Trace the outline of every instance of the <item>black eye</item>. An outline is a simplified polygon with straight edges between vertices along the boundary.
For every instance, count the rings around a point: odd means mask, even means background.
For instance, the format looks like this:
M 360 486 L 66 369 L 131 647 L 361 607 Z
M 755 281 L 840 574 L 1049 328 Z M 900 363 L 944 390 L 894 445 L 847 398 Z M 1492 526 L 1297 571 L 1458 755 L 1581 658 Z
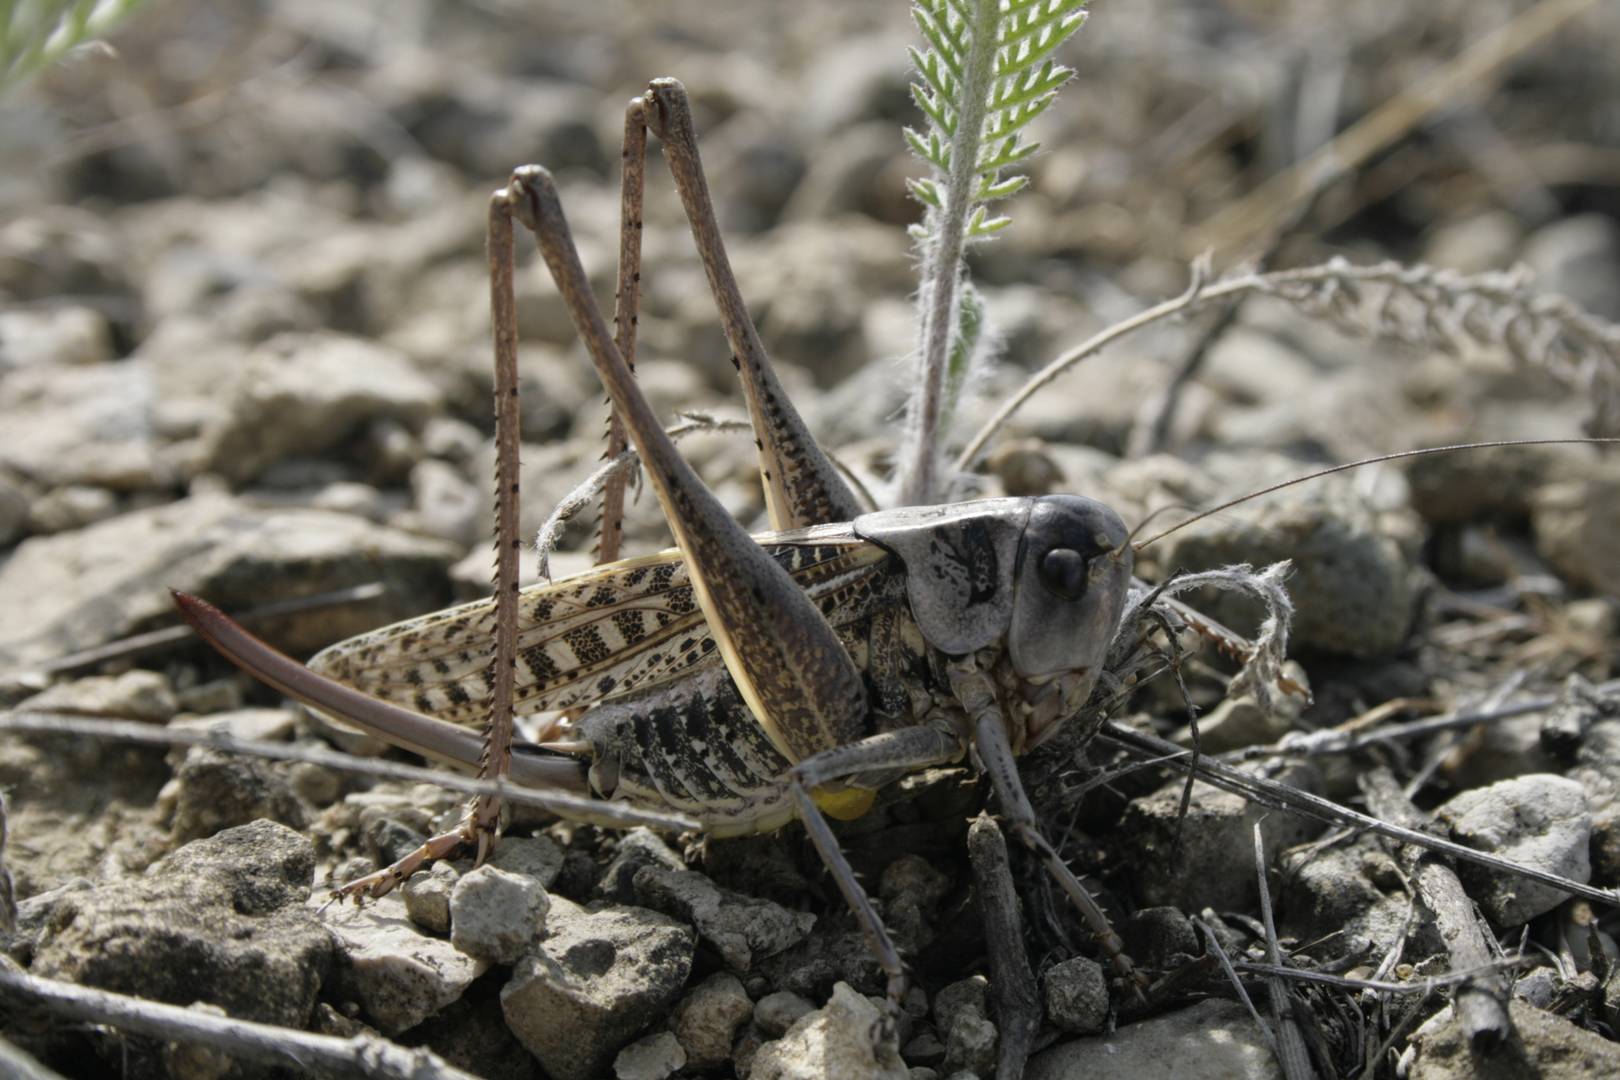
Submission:
M 1039 575 L 1044 585 L 1056 595 L 1069 600 L 1077 600 L 1084 594 L 1088 581 L 1087 559 L 1079 551 L 1069 548 L 1059 547 L 1048 550 L 1041 560 L 1039 567 Z

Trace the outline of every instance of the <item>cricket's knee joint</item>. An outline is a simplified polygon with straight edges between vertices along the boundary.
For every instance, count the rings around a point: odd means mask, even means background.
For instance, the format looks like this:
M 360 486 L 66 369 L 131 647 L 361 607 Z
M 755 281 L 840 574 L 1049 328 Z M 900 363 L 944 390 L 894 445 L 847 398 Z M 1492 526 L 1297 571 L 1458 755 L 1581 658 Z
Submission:
M 648 106 L 646 120 L 649 128 L 661 139 L 668 141 L 672 135 L 681 136 L 688 134 L 690 130 L 690 109 L 688 96 L 680 81 L 671 77 L 660 77 L 650 82 L 644 99 Z
M 553 176 L 541 165 L 523 165 L 512 171 L 507 187 L 496 193 L 496 198 L 505 202 L 510 208 L 514 218 L 530 230 L 537 229 L 543 201 L 556 204 L 556 190 Z
M 827 761 L 826 751 L 816 754 L 792 766 L 788 773 L 793 781 L 808 790 L 835 779 L 849 771 L 835 762 Z

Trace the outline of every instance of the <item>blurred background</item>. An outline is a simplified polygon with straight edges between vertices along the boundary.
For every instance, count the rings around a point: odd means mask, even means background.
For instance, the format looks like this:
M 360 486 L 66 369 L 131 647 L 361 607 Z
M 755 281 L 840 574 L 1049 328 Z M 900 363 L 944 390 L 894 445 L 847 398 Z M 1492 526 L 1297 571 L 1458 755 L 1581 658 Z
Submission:
M 153 0 L 136 8 L 105 40 L 10 86 L 0 100 L 0 593 L 94 592 L 103 599 L 44 609 L 28 598 L 0 634 L 0 658 L 42 660 L 160 619 L 164 601 L 105 600 L 187 581 L 199 552 L 134 558 L 138 544 L 269 531 L 292 510 L 340 516 L 426 541 L 405 609 L 448 600 L 443 568 L 472 553 L 454 576 L 461 595 L 484 587 L 490 420 L 483 203 L 514 165 L 539 161 L 554 170 L 599 297 L 611 297 L 618 210 L 616 157 L 624 102 L 656 75 L 679 76 L 694 97 L 701 148 L 737 271 L 764 338 L 813 427 L 865 474 L 882 477 L 913 342 L 910 159 L 899 126 L 920 121 L 907 95 L 910 18 L 901 0 L 516 3 Z M 1620 6 L 1484 0 L 1350 6 L 1328 0 L 1147 0 L 1100 4 L 1061 57 L 1079 73 L 1041 122 L 1031 189 L 1008 205 L 1012 226 L 971 261 L 1005 349 L 983 393 L 994 404 L 1032 369 L 1105 325 L 1186 288 L 1190 258 L 1211 249 L 1222 267 L 1267 254 L 1276 266 L 1401 258 L 1475 272 L 1528 264 L 1539 285 L 1620 318 Z M 1093 359 L 1020 413 L 1010 440 L 1038 436 L 1037 454 L 997 456 L 986 490 L 1099 487 L 1135 506 L 1160 476 L 1114 472 L 1125 451 L 1262 448 L 1313 461 L 1457 438 L 1579 433 L 1585 406 L 1567 385 L 1487 357 L 1475 364 L 1366 344 L 1257 301 L 1217 338 L 1162 439 L 1131 440 L 1206 322 L 1174 324 Z M 742 415 L 712 304 L 654 140 L 650 176 L 640 373 L 657 406 Z M 527 529 L 596 464 L 602 420 L 598 389 L 554 293 L 522 248 Z M 1309 196 L 1265 184 L 1383 105 L 1402 99 L 1503 27 L 1541 12 L 1548 35 L 1508 34 L 1484 64 Z M 729 505 L 751 520 L 761 509 L 745 436 L 700 436 L 685 444 Z M 223 601 L 258 602 L 330 583 L 311 554 L 297 571 L 205 578 Z M 655 508 L 645 499 L 630 525 L 635 543 L 664 543 Z M 150 517 L 178 499 L 201 517 Z M 564 546 L 589 540 L 589 513 Z

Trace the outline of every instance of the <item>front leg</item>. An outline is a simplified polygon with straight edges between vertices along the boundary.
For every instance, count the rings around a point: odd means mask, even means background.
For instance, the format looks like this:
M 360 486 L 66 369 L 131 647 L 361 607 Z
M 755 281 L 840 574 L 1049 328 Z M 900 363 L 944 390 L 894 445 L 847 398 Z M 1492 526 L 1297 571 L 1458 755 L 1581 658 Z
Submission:
M 1138 972 L 1103 910 L 1041 832 L 1035 814 L 1022 785 L 993 680 L 972 655 L 952 659 L 947 668 L 951 689 L 970 719 L 976 751 L 998 797 L 1006 826 L 1027 848 L 1039 856 L 1047 870 L 1086 918 L 1116 973 L 1139 991 L 1146 988 L 1146 978 Z

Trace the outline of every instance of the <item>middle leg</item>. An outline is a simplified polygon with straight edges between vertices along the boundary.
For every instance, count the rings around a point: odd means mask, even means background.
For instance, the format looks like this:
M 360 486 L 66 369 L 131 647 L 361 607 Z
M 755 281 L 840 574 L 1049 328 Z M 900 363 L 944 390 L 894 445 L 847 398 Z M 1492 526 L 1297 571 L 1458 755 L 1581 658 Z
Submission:
M 892 771 L 911 771 L 960 760 L 965 748 L 959 736 L 925 724 L 879 734 L 848 745 L 823 751 L 798 764 L 789 774 L 790 791 L 797 813 L 822 860 L 866 934 L 871 947 L 888 980 L 887 996 L 891 1009 L 897 1009 L 905 989 L 905 975 L 899 953 L 841 849 L 818 800 L 818 789 L 855 776 Z

